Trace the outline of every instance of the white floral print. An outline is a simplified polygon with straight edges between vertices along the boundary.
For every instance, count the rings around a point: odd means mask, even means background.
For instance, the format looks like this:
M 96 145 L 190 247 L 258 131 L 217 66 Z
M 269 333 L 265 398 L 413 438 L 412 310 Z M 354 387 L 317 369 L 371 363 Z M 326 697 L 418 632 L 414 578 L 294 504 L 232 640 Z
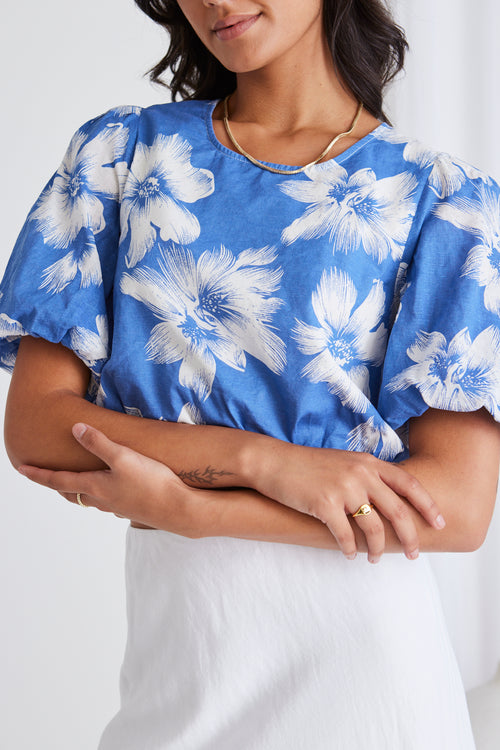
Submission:
M 444 152 L 429 149 L 418 141 L 399 134 L 390 127 L 377 128 L 375 135 L 378 139 L 396 145 L 404 145 L 403 158 L 408 162 L 414 163 L 423 169 L 433 166 L 428 181 L 433 191 L 439 198 L 443 199 L 452 195 L 461 189 L 469 179 L 480 179 L 487 184 L 491 184 L 491 178 L 483 172 L 464 161 Z
M 159 364 L 167 364 L 180 361 L 179 382 L 203 400 L 209 397 L 216 371 L 216 358 L 232 368 L 243 372 L 246 366 L 245 352 L 255 357 L 277 374 L 283 370 L 285 362 L 285 347 L 283 341 L 270 329 L 273 315 L 282 303 L 278 298 L 270 296 L 279 288 L 282 270 L 265 268 L 277 258 L 273 248 L 243 251 L 237 256 L 223 246 L 217 250 L 203 252 L 197 263 L 189 250 L 173 246 L 168 252 L 161 252 L 160 272 L 143 266 L 123 275 L 120 285 L 121 291 L 146 305 L 160 321 L 153 329 L 147 345 L 148 358 Z
M 122 161 L 128 138 L 128 129 L 119 124 L 113 124 L 104 128 L 90 141 L 84 131 L 78 131 L 73 138 L 62 164 L 51 185 L 42 195 L 30 218 L 35 222 L 46 243 L 56 249 L 67 249 L 84 227 L 90 230 L 95 234 L 101 232 L 105 226 L 103 203 L 98 196 L 118 200 L 128 171 L 126 163 Z M 112 166 L 106 166 L 113 162 L 119 162 Z
M 17 343 L 18 339 L 26 334 L 24 328 L 18 321 L 14 320 L 4 313 L 0 314 L 0 342 L 2 339 L 6 342 L 0 352 L 0 363 L 7 371 L 12 372 L 15 362 L 17 351 Z
M 46 243 L 57 250 L 71 248 L 69 252 L 42 271 L 42 282 L 39 288 L 51 293 L 60 293 L 80 274 L 80 288 L 102 285 L 102 275 L 100 263 L 94 237 L 105 228 L 104 207 L 101 197 L 117 200 L 122 191 L 128 170 L 126 163 L 122 161 L 128 138 L 128 130 L 119 123 L 106 126 L 98 135 L 91 139 L 82 131 L 78 131 L 73 138 L 64 160 L 51 185 L 42 195 L 30 218 L 35 222 Z M 74 242 L 83 228 L 87 230 L 85 239 L 80 243 Z M 114 161 L 119 162 L 112 166 L 105 166 Z
M 450 223 L 459 228 L 473 234 L 479 239 L 479 243 L 470 250 L 462 270 L 462 275 L 476 280 L 480 286 L 484 288 L 484 306 L 493 313 L 500 314 L 500 196 L 497 192 L 481 185 L 477 191 L 477 198 L 455 198 L 439 205 L 435 212 L 439 218 Z
M 455 335 L 449 344 L 443 334 L 439 332 L 428 333 L 420 331 L 414 343 L 407 351 L 408 356 L 415 364 L 404 370 L 393 378 L 387 386 L 390 392 L 401 391 L 414 385 L 420 392 L 427 405 L 434 408 L 456 411 L 474 411 L 486 405 L 495 414 L 500 418 L 500 371 L 498 365 L 500 358 L 500 330 L 494 326 L 488 326 L 472 341 L 468 328 L 463 329 Z
M 15 351 L 4 351 L 0 356 L 0 363 L 8 372 L 12 372 L 14 368 L 16 357 Z
M 157 227 L 163 241 L 171 240 L 180 244 L 188 244 L 197 239 L 200 233 L 200 224 L 195 215 L 185 207 L 185 203 L 193 203 L 212 194 L 214 187 L 213 174 L 208 170 L 193 167 L 191 163 L 191 147 L 186 140 L 176 134 L 168 136 L 157 135 L 151 147 L 138 143 L 122 203 L 122 241 L 130 234 L 130 244 L 126 258 L 128 268 L 135 266 L 153 246 L 157 238 Z
M 131 416 L 135 416 L 138 417 L 143 418 L 143 415 L 140 409 L 137 407 L 123 406 L 125 413 Z
M 192 403 L 186 403 L 179 414 L 178 419 L 178 423 L 197 425 L 205 424 L 201 412 L 197 406 Z
M 401 310 L 401 302 L 404 295 L 407 290 L 411 285 L 411 282 L 407 282 L 408 269 L 409 265 L 405 262 L 401 262 L 399 265 L 395 282 L 394 287 L 393 301 L 392 302 L 389 318 L 389 328 L 391 329 L 394 323 L 397 319 Z
M 103 284 L 101 264 L 97 249 L 93 241 L 78 245 L 61 259 L 52 264 L 42 272 L 43 281 L 38 289 L 45 289 L 51 293 L 61 293 L 80 273 L 80 288 L 85 289 L 91 286 L 99 286 Z
M 101 383 L 101 375 L 91 370 L 90 378 L 88 387 L 87 394 L 90 399 L 92 403 L 94 403 L 98 406 L 105 407 L 106 397 L 107 397 Z
M 378 140 L 382 140 L 394 145 L 402 145 L 408 143 L 411 139 L 403 134 L 401 134 L 392 128 L 392 127 L 382 123 L 382 126 L 378 128 L 374 131 L 374 135 Z
M 348 435 L 348 449 L 354 451 L 361 451 L 377 455 L 381 460 L 392 461 L 396 456 L 404 451 L 404 446 L 400 438 L 394 430 L 389 427 L 386 423 L 376 423 L 374 417 L 370 417 L 368 420 L 360 424 L 351 430 Z
M 398 261 L 402 256 L 416 208 L 413 196 L 417 183 L 416 178 L 407 172 L 378 180 L 372 169 L 362 169 L 350 176 L 340 164 L 328 163 L 328 169 L 312 167 L 304 171 L 310 181 L 286 181 L 280 185 L 281 190 L 287 195 L 298 201 L 309 204 L 304 214 L 282 232 L 282 241 L 286 244 L 291 244 L 300 238 L 308 240 L 328 234 L 334 253 L 356 251 L 360 245 L 365 252 L 380 262 L 389 256 Z
M 87 365 L 91 370 L 100 361 L 108 358 L 109 354 L 108 343 L 108 327 L 106 315 L 97 315 L 96 322 L 97 333 L 83 327 L 75 326 L 70 329 L 70 335 L 71 347 L 77 354 Z
M 414 163 L 423 168 L 427 168 L 432 165 L 428 181 L 432 189 L 439 198 L 443 199 L 452 195 L 461 189 L 469 179 L 481 179 L 487 183 L 491 183 L 491 179 L 486 174 L 463 161 L 453 157 L 445 152 L 436 152 L 425 147 L 416 140 L 412 140 L 406 146 L 403 153 L 404 160 Z
M 0 338 L 5 338 L 9 341 L 11 341 L 25 335 L 25 331 L 22 325 L 18 321 L 14 320 L 4 313 L 0 314 Z
M 312 305 L 320 327 L 312 326 L 298 320 L 292 334 L 298 343 L 299 350 L 304 354 L 315 357 L 303 368 L 302 375 L 314 382 L 326 382 L 331 393 L 339 397 L 342 404 L 359 413 L 365 412 L 369 405 L 370 390 L 368 364 L 377 366 L 382 363 L 385 351 L 387 331 L 381 320 L 384 312 L 385 295 L 381 281 L 375 281 L 367 297 L 356 308 L 357 292 L 351 278 L 342 271 L 335 269 L 328 272 L 324 271 L 319 284 L 312 296 Z
M 133 105 L 121 105 L 112 108 L 108 113 L 121 117 L 129 115 L 140 115 L 143 109 L 139 106 Z

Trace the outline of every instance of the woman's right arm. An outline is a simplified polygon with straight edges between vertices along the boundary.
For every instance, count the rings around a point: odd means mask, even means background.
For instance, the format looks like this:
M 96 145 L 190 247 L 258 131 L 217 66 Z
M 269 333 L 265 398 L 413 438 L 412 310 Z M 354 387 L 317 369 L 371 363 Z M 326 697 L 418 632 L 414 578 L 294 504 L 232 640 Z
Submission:
M 13 465 L 29 464 L 57 470 L 85 471 L 104 467 L 102 462 L 81 448 L 72 436 L 71 427 L 77 422 L 85 422 L 105 432 L 110 439 L 140 452 L 167 465 L 189 485 L 202 488 L 231 486 L 245 484 L 247 453 L 250 443 L 272 441 L 266 436 L 223 427 L 187 425 L 143 418 L 105 409 L 84 400 L 90 373 L 84 363 L 70 350 L 59 344 L 54 344 L 38 338 L 24 337 L 21 341 L 7 401 L 5 421 L 5 442 L 8 455 Z

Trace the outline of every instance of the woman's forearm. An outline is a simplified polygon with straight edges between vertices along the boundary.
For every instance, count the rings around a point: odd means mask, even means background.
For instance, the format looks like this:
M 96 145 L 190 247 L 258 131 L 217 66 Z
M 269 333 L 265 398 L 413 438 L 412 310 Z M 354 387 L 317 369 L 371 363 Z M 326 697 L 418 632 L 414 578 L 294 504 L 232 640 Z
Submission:
M 199 538 L 222 536 L 261 541 L 282 543 L 338 550 L 338 544 L 326 525 L 317 519 L 267 498 L 255 491 L 242 488 L 238 489 L 201 491 L 205 497 L 204 511 L 200 515 L 194 536 Z
M 83 471 L 103 468 L 102 461 L 81 448 L 70 433 L 75 422 L 85 422 L 103 431 L 110 439 L 167 465 L 189 485 L 204 488 L 244 485 L 246 472 L 246 455 L 250 442 L 272 440 L 263 436 L 230 428 L 172 423 L 129 415 L 99 407 L 72 393 L 64 392 L 45 397 L 44 403 L 22 407 L 30 414 L 19 414 L 19 409 L 6 412 L 6 443 L 13 465 L 30 464 L 58 470 Z
M 143 418 L 105 409 L 85 400 L 89 371 L 74 353 L 62 346 L 27 337 L 21 343 L 7 402 L 5 422 L 5 440 L 7 451 L 13 465 L 28 464 L 59 470 L 84 471 L 103 468 L 101 461 L 83 449 L 73 438 L 71 428 L 77 422 L 87 423 L 103 431 L 110 439 L 166 464 L 189 485 L 203 488 L 248 485 L 248 475 L 251 471 L 250 446 L 253 456 L 258 444 L 264 447 L 273 438 L 225 427 L 188 425 Z
M 339 545 L 327 526 L 319 520 L 269 499 L 252 490 L 237 489 L 224 491 L 215 490 L 205 493 L 207 500 L 206 512 L 200 521 L 199 536 L 222 536 L 339 550 Z M 428 458 L 416 457 L 405 462 L 406 469 L 424 484 L 438 503 L 448 523 L 443 530 L 434 529 L 408 501 L 401 497 L 417 528 L 420 543 L 419 548 L 421 552 L 466 552 L 475 550 L 482 544 L 490 518 L 488 509 L 484 510 L 485 518 L 471 518 L 470 505 L 481 506 L 475 491 L 467 485 L 461 487 L 462 478 L 453 478 L 436 462 Z M 382 517 L 386 540 L 385 552 L 402 553 L 403 547 L 391 523 Z M 351 515 L 348 519 L 355 535 L 358 552 L 368 552 L 366 536 Z

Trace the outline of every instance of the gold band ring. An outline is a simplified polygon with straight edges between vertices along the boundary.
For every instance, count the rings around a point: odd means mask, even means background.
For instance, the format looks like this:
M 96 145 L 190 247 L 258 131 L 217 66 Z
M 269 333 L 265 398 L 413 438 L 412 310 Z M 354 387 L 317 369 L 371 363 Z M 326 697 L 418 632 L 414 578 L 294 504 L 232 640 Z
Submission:
M 79 492 L 77 493 L 76 494 L 76 498 L 79 505 L 85 508 L 86 508 L 90 507 L 86 505 L 82 502 L 81 497 L 81 493 Z
M 354 513 L 353 512 L 352 517 L 365 516 L 369 515 L 374 507 L 374 506 L 375 505 L 366 503 L 362 505 L 361 505 L 359 509 Z

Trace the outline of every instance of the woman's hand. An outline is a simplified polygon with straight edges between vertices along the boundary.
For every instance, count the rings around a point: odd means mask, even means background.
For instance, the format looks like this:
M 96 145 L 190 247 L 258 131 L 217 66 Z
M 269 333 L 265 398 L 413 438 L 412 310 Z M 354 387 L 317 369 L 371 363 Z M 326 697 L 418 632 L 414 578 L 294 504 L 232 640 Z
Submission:
M 164 529 L 180 535 L 194 538 L 200 521 L 201 504 L 198 491 L 188 487 L 165 465 L 110 440 L 99 430 L 80 423 L 75 424 L 72 431 L 75 438 L 85 449 L 102 460 L 110 468 L 101 470 L 84 472 L 55 471 L 26 465 L 19 467 L 20 473 L 37 483 L 57 491 L 70 501 L 76 503 L 76 493 L 80 493 L 84 504 L 123 518 L 127 518 L 150 527 Z
M 405 499 L 436 529 L 442 529 L 445 523 L 436 504 L 422 485 L 401 467 L 375 458 L 371 454 L 329 449 L 310 448 L 274 441 L 265 455 L 258 457 L 252 485 L 255 490 L 283 504 L 321 520 L 329 528 L 347 559 L 353 559 L 357 552 L 355 536 L 348 517 L 353 514 L 365 503 L 376 506 L 369 515 L 356 517 L 355 521 L 366 536 L 369 561 L 377 563 L 385 548 L 385 535 L 381 515 L 392 524 L 408 559 L 415 559 L 419 553 L 419 540 L 415 524 Z

